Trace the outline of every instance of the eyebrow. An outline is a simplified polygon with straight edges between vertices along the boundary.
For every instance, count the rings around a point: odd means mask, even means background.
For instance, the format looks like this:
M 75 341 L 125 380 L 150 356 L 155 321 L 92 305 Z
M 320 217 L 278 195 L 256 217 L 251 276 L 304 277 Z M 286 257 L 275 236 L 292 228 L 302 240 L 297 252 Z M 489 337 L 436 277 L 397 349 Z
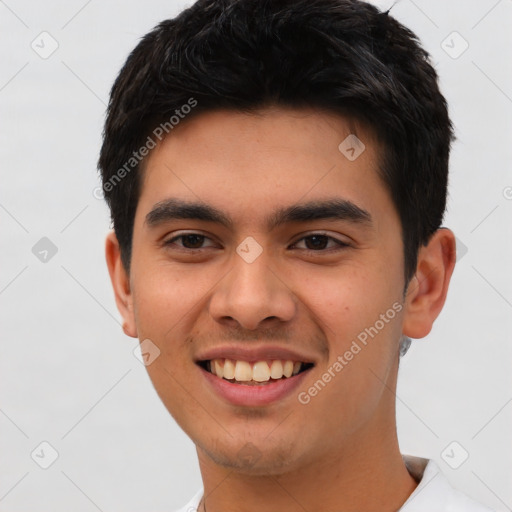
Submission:
M 317 200 L 285 207 L 278 208 L 265 219 L 266 227 L 270 231 L 284 224 L 296 222 L 306 222 L 320 220 L 338 220 L 372 226 L 372 218 L 370 213 L 348 200 L 340 198 L 333 198 L 325 200 Z M 234 222 L 229 215 L 213 206 L 202 202 L 190 202 L 175 198 L 169 198 L 154 205 L 151 211 L 146 215 L 145 222 L 149 227 L 155 227 L 169 221 L 186 219 L 203 221 L 216 223 L 230 229 L 234 227 Z

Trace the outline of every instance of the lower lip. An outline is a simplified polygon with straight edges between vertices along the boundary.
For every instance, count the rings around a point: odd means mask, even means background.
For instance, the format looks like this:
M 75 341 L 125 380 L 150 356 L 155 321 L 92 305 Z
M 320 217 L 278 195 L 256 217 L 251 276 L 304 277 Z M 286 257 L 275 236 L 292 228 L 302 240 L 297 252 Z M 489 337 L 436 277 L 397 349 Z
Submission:
M 210 372 L 200 367 L 199 368 L 215 392 L 234 405 L 245 406 L 264 406 L 283 399 L 291 394 L 298 387 L 310 370 L 306 370 L 294 376 L 274 381 L 268 384 L 260 385 L 253 385 L 235 384 L 214 375 Z

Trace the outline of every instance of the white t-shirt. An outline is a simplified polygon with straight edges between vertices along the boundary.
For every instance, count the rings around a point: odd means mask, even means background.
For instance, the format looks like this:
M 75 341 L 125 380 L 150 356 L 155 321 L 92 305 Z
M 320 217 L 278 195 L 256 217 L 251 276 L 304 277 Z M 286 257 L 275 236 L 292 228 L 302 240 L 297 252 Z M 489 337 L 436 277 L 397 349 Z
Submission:
M 459 491 L 453 488 L 434 461 L 405 455 L 403 457 L 408 470 L 415 479 L 420 481 L 417 487 L 398 512 L 493 512 L 491 509 L 475 501 Z M 176 512 L 196 512 L 203 495 L 203 489 L 201 488 L 187 504 Z

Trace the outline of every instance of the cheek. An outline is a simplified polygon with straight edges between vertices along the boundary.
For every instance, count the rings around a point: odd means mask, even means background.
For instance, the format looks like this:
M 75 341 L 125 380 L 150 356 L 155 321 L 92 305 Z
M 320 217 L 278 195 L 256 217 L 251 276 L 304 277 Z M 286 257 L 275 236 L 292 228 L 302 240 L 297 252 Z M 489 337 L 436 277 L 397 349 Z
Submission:
M 375 265 L 373 273 L 366 268 L 353 265 L 327 274 L 324 269 L 303 279 L 297 293 L 326 336 L 329 348 L 329 359 L 321 370 L 325 373 L 319 375 L 323 382 L 317 385 L 318 395 L 324 395 L 319 401 L 326 400 L 325 406 L 328 407 L 329 399 L 344 406 L 343 414 L 354 416 L 362 414 L 361 403 L 370 411 L 377 402 L 382 391 L 383 384 L 395 359 L 397 343 L 401 330 L 401 297 L 393 275 L 394 269 L 388 269 L 386 278 L 386 269 Z M 323 394 L 323 389 L 330 390 Z
M 385 313 L 399 297 L 396 291 L 398 287 L 393 284 L 393 277 L 385 278 L 390 272 L 376 265 L 372 266 L 354 263 L 334 268 L 312 268 L 307 274 L 303 273 L 295 277 L 294 290 L 303 305 L 325 331 L 326 336 L 339 340 L 335 344 L 352 339 L 367 327 L 371 326 L 378 320 L 381 313 Z
M 160 340 L 164 340 L 181 331 L 192 319 L 195 309 L 201 305 L 201 299 L 212 285 L 204 277 L 205 273 L 194 269 L 177 269 L 166 263 L 154 265 L 140 265 L 138 271 L 133 277 L 134 307 L 139 335 L 149 337 L 153 336 Z
M 160 351 L 159 355 L 146 369 L 156 391 L 170 413 L 179 424 L 187 424 L 188 415 L 201 415 L 200 407 L 189 397 L 199 394 L 191 377 L 197 369 L 192 359 L 192 348 L 190 338 L 194 333 L 198 314 L 204 306 L 202 299 L 212 286 L 200 277 L 203 273 L 196 271 L 181 271 L 171 268 L 169 264 L 151 266 L 146 264 L 137 266 L 138 270 L 133 276 L 134 306 L 138 332 L 140 340 L 149 339 L 157 345 Z

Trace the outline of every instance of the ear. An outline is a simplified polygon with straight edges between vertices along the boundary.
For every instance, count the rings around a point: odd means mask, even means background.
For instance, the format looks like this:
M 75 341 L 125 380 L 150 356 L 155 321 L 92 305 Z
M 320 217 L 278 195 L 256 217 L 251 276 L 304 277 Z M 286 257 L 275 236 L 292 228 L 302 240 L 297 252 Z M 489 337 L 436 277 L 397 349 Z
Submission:
M 412 338 L 422 338 L 429 334 L 435 321 L 442 309 L 445 302 L 450 281 L 456 263 L 456 252 L 455 237 L 452 231 L 446 228 L 440 228 L 432 236 L 428 244 L 420 248 L 418 255 L 417 269 L 414 276 L 409 283 L 405 301 L 405 309 L 403 327 L 403 334 Z
M 123 319 L 123 331 L 129 336 L 136 338 L 137 334 L 133 306 L 133 297 L 131 291 L 129 277 L 122 262 L 119 244 L 115 234 L 112 230 L 107 236 L 106 241 L 106 260 L 115 296 L 117 307 Z

